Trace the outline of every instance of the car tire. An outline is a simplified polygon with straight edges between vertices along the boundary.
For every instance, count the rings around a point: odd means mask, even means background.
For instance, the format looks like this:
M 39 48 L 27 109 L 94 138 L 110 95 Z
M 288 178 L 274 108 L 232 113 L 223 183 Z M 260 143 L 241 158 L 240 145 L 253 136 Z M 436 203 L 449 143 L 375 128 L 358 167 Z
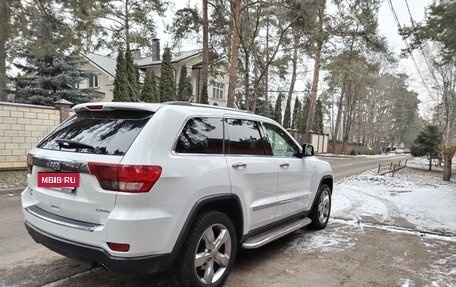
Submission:
M 183 244 L 181 251 L 177 258 L 173 275 L 176 286 L 221 286 L 227 278 L 234 263 L 238 245 L 235 228 L 231 220 L 226 214 L 216 211 L 208 211 L 199 215 L 192 226 L 186 239 Z
M 309 216 L 312 221 L 310 227 L 317 230 L 324 229 L 327 225 L 330 216 L 331 206 L 331 189 L 326 184 L 322 184 L 319 189 L 315 200 L 314 205 Z

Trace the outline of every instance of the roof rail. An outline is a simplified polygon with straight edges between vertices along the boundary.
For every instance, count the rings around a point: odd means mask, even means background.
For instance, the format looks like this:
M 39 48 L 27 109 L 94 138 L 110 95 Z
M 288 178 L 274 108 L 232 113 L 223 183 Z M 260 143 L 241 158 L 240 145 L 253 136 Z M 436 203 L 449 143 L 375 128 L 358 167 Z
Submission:
M 166 102 L 163 102 L 163 104 L 170 105 L 177 105 L 188 106 L 192 106 L 192 103 L 191 102 L 179 101 L 170 101 Z
M 191 106 L 197 107 L 213 109 L 241 112 L 245 113 L 254 114 L 252 111 L 242 110 L 236 108 L 232 108 L 217 106 L 215 106 L 207 104 L 202 104 L 189 102 L 181 101 L 167 101 L 169 102 L 165 102 L 162 104 L 171 105 Z

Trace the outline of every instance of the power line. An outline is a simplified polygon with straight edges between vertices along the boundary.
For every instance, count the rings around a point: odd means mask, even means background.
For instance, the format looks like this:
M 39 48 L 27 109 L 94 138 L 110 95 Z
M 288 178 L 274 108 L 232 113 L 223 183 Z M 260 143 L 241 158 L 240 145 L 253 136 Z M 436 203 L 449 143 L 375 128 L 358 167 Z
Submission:
M 402 38 L 406 45 L 407 51 L 409 51 L 409 53 L 412 59 L 416 69 L 422 81 L 422 82 L 430 94 L 431 91 L 425 81 L 423 76 L 419 68 L 411 50 L 408 41 L 404 38 L 406 37 L 402 37 Z M 393 5 L 391 0 L 389 0 L 387 1 L 389 5 L 394 18 L 397 24 L 399 32 L 402 28 L 400 22 Z
M 419 44 L 419 47 L 421 52 L 423 56 L 427 66 L 433 78 L 437 84 L 438 86 L 439 84 L 439 83 L 435 75 L 434 70 L 430 64 L 425 53 L 421 44 Z M 405 0 L 406 5 L 410 18 L 412 25 L 414 28 L 416 27 L 415 22 L 412 16 L 409 5 L 407 0 Z

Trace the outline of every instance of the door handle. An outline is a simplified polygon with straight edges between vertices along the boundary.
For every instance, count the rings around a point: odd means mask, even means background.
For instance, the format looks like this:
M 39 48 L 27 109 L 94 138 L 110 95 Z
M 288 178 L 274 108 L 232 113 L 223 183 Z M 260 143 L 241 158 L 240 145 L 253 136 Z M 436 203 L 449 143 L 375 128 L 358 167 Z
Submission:
M 244 168 L 248 165 L 247 164 L 242 162 L 239 162 L 232 164 L 232 167 L 235 168 Z
M 289 167 L 289 163 L 281 163 L 279 166 L 282 168 L 288 168 Z

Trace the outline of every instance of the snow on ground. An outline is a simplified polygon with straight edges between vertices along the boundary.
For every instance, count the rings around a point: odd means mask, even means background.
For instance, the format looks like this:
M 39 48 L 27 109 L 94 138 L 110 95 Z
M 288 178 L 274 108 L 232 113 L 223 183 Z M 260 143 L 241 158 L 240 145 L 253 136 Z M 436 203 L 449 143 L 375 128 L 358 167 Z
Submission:
M 426 160 L 417 159 L 410 162 L 416 168 L 408 168 L 398 171 L 392 178 L 391 174 L 383 175 L 378 175 L 375 170 L 366 172 L 358 176 L 350 177 L 336 183 L 334 187 L 331 216 L 328 228 L 314 232 L 310 230 L 300 230 L 296 232 L 296 240 L 291 240 L 284 250 L 286 254 L 314 254 L 318 252 L 333 254 L 349 249 L 358 249 L 357 244 L 363 240 L 364 234 L 371 228 L 417 236 L 424 247 L 429 258 L 429 265 L 423 269 L 412 270 L 410 274 L 417 273 L 430 287 L 439 286 L 456 286 L 455 280 L 456 272 L 456 219 L 456 179 L 444 183 L 441 172 L 426 172 Z M 404 272 L 395 286 L 405 287 L 416 286 L 416 278 L 409 278 Z M 404 261 L 404 257 L 399 254 L 390 262 L 400 270 L 407 270 L 408 266 Z
M 387 153 L 371 155 L 361 155 L 363 154 L 357 155 L 339 154 L 325 153 L 321 153 L 316 155 L 319 157 L 327 157 L 346 158 L 375 158 L 390 157 L 399 155 L 401 154 L 391 153 Z
M 407 166 L 415 168 L 419 168 L 428 170 L 429 166 L 429 159 L 428 159 L 424 157 L 419 157 L 421 158 L 416 158 L 413 160 L 407 163 Z M 435 171 L 443 171 L 443 166 L 438 166 L 438 160 L 433 160 L 432 163 L 432 170 Z M 456 166 L 456 156 L 455 156 L 452 161 L 452 166 L 453 172 L 455 172 Z
M 380 175 L 374 170 L 366 172 L 360 175 L 347 178 L 335 184 L 332 202 L 331 218 L 329 224 L 329 228 L 310 234 L 305 231 L 300 241 L 292 242 L 286 251 L 293 252 L 307 253 L 317 249 L 324 252 L 335 252 L 344 250 L 353 246 L 357 242 L 356 233 L 363 232 L 363 226 L 373 227 L 395 232 L 400 232 L 417 235 L 421 232 L 428 232 L 432 234 L 421 235 L 432 240 L 434 236 L 443 241 L 455 242 L 454 236 L 445 238 L 438 235 L 456 235 L 456 181 L 445 182 L 441 180 L 441 174 L 431 173 L 425 171 L 426 160 L 419 159 L 410 161 L 413 166 L 423 168 L 423 170 L 412 169 L 408 168 L 398 171 L 393 178 L 391 174 Z
M 310 234 L 308 230 L 298 230 L 296 233 L 300 240 L 292 241 L 285 251 L 290 254 L 297 253 L 312 253 L 316 250 L 323 252 L 337 252 L 342 251 L 355 245 L 358 238 L 353 235 L 361 230 L 359 226 L 345 225 L 341 225 L 337 223 L 331 222 L 329 224 L 334 227 L 314 232 Z
M 408 169 L 397 172 L 393 178 L 390 174 L 382 176 L 373 171 L 366 172 L 358 176 L 348 178 L 335 185 L 333 197 L 332 217 L 350 220 L 357 219 L 361 220 L 365 217 L 370 217 L 382 223 L 393 224 L 403 218 L 415 226 L 419 230 L 456 234 L 456 193 L 456 185 L 455 181 L 443 182 L 440 177 L 426 172 Z M 420 162 L 416 163 L 412 163 L 420 166 Z

